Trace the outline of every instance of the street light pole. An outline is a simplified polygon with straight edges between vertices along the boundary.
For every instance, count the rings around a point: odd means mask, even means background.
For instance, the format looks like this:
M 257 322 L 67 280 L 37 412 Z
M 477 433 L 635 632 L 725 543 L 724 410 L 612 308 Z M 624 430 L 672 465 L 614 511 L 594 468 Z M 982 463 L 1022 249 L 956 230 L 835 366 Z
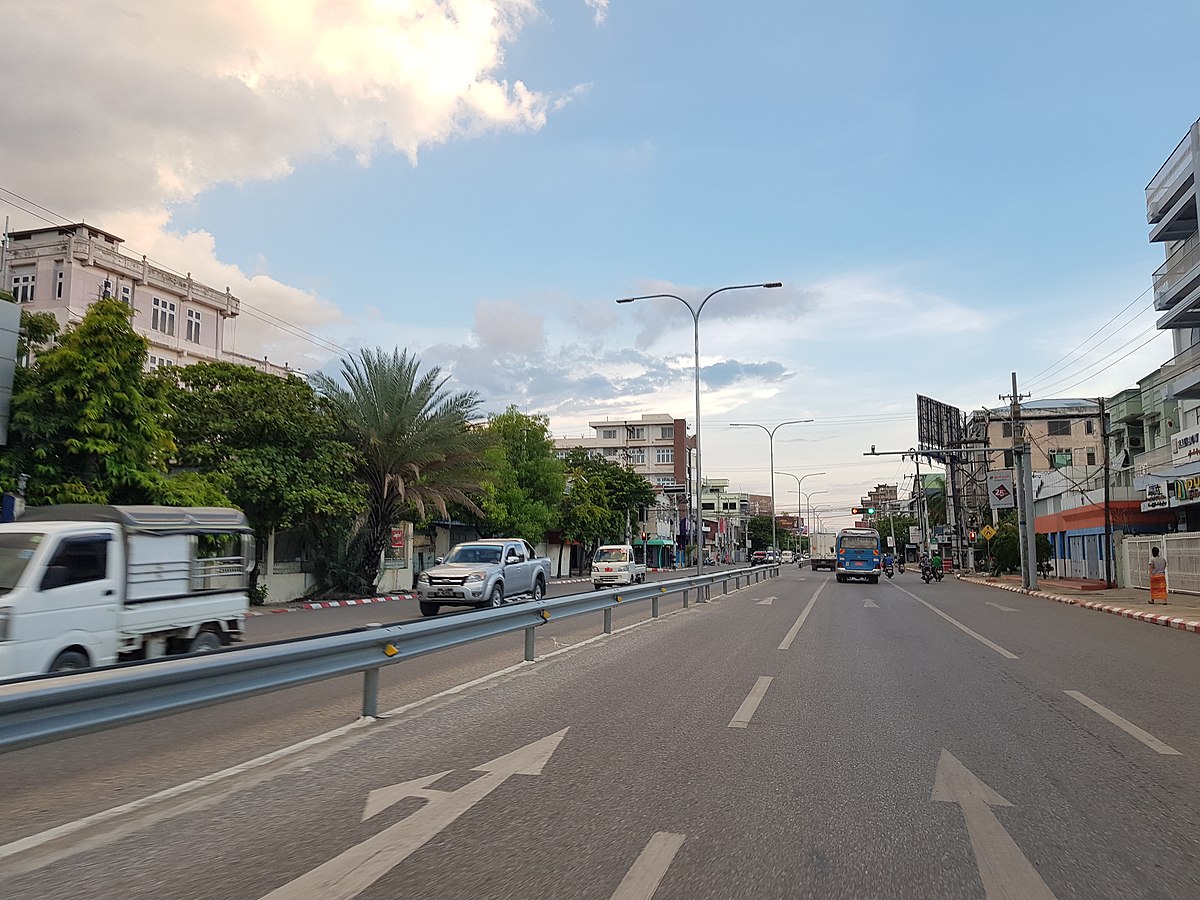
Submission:
M 804 494 L 810 520 L 814 515 L 811 499 L 813 495 L 830 492 L 826 489 L 822 489 L 809 492 L 803 492 L 798 489 L 798 494 Z M 810 557 L 812 552 L 812 529 L 810 524 Z
M 778 547 L 776 535 L 776 524 L 777 512 L 775 504 L 773 446 L 773 441 L 776 431 L 785 425 L 811 423 L 813 419 L 791 420 L 780 423 L 771 428 L 758 423 L 730 423 L 731 427 L 755 427 L 760 428 L 768 434 L 769 440 L 769 452 L 771 479 L 772 549 L 777 551 Z
M 782 282 L 764 283 L 726 286 L 713 291 L 696 307 L 680 296 L 666 293 L 623 298 L 616 300 L 618 304 L 651 299 L 674 299 L 684 304 L 692 315 L 694 326 L 694 381 L 695 403 L 695 487 L 696 505 L 697 577 L 703 574 L 703 525 L 702 502 L 700 392 L 700 372 L 698 326 L 700 314 L 708 301 L 717 294 L 728 291 L 761 288 L 782 288 Z
M 828 473 L 820 472 L 807 473 L 802 476 L 797 476 L 793 473 L 780 471 L 774 473 L 778 475 L 786 475 L 795 479 L 797 483 L 798 505 L 798 517 L 800 513 L 799 503 L 800 501 L 799 495 L 803 493 L 801 490 L 801 484 L 804 479 L 809 477 L 825 475 Z M 806 519 L 808 526 L 811 534 L 811 522 Z M 810 549 L 811 547 L 811 538 L 810 540 Z

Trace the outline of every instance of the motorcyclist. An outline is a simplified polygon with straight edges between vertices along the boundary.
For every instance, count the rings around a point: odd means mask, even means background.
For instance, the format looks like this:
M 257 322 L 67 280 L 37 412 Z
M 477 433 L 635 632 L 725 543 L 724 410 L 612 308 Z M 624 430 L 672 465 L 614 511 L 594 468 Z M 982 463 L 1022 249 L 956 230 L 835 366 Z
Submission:
M 920 570 L 922 576 L 927 582 L 932 576 L 932 564 L 928 552 L 922 552 L 919 563 Z
M 884 567 L 892 567 L 894 564 L 894 560 L 893 555 L 889 552 L 884 555 L 882 562 Z
M 935 578 L 941 581 L 943 570 L 943 560 L 940 554 L 940 551 L 935 550 L 930 562 L 931 568 Z

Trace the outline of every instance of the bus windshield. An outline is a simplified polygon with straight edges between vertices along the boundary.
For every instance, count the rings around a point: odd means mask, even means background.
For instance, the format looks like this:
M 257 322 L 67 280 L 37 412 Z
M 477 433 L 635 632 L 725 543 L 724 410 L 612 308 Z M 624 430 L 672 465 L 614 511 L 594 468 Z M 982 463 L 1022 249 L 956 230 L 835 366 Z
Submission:
M 867 550 L 876 550 L 879 546 L 879 538 L 863 535 L 847 535 L 842 537 L 840 544 L 843 549 Z

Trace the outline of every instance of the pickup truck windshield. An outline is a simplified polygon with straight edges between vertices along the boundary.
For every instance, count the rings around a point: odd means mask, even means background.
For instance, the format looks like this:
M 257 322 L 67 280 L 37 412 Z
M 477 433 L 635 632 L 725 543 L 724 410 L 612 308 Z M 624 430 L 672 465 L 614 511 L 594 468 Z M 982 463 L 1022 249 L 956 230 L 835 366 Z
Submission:
M 7 593 L 15 587 L 43 536 L 37 533 L 9 533 L 0 535 L 0 593 Z
M 597 551 L 595 558 L 595 562 L 627 562 L 627 551 L 610 549 L 608 550 L 602 549 Z
M 454 548 L 444 562 L 450 564 L 454 563 L 479 564 L 498 564 L 501 559 L 501 548 L 496 546 L 461 545 Z

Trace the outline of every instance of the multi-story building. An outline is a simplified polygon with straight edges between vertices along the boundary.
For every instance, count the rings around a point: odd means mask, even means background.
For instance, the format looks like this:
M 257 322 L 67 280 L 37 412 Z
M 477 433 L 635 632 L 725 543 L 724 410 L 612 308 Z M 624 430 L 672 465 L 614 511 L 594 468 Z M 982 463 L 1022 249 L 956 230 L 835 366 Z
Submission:
M 224 292 L 149 263 L 145 256 L 137 258 L 121 252 L 121 237 L 81 223 L 11 232 L 4 252 L 1 286 L 10 289 L 16 301 L 32 311 L 51 312 L 63 327 L 80 321 L 90 304 L 105 296 L 120 299 L 129 306 L 134 330 L 149 341 L 148 369 L 185 364 L 202 360 L 234 362 L 275 374 L 293 372 L 289 367 L 234 352 L 226 346 L 226 323 L 239 316 L 241 301 L 226 288 Z
M 647 479 L 656 491 L 656 505 L 648 510 L 646 521 L 632 525 L 649 533 L 646 543 L 650 564 L 665 566 L 673 548 L 677 551 L 669 562 L 674 563 L 692 539 L 695 506 L 691 504 L 694 438 L 688 435 L 686 421 L 666 414 L 644 414 L 639 418 L 588 422 L 594 434 L 588 437 L 555 439 L 556 450 L 561 459 L 572 449 L 579 448 L 627 466 Z

